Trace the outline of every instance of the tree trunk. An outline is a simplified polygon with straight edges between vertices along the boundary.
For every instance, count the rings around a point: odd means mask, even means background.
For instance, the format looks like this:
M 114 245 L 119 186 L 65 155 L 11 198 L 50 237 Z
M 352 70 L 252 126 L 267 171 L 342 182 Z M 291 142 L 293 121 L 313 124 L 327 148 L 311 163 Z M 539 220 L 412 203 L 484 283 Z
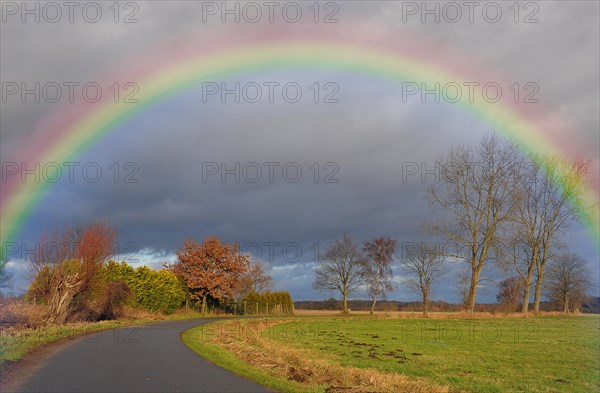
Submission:
M 347 292 L 345 289 L 342 293 L 343 297 L 343 312 L 346 313 L 348 312 L 347 303 Z
M 525 277 L 524 285 L 524 289 L 522 305 L 521 310 L 522 313 L 528 313 L 529 301 L 530 294 L 531 288 L 531 283 L 533 275 L 533 266 L 528 267 L 528 273 L 526 279 Z
M 206 314 L 207 302 L 207 297 L 205 294 L 202 299 L 201 312 L 203 315 Z
M 538 270 L 535 288 L 534 307 L 534 311 L 535 313 L 539 312 L 539 308 L 541 299 L 541 296 L 542 282 L 544 274 L 544 265 L 542 264 L 541 263 L 539 267 L 538 265 Z
M 65 322 L 68 316 L 69 307 L 74 297 L 74 293 L 70 293 L 72 292 L 68 290 L 63 293 L 56 291 L 52 295 L 50 303 L 50 309 L 49 311 L 50 315 L 48 321 L 50 323 L 61 324 Z
M 427 316 L 428 312 L 429 302 L 428 295 L 427 293 L 423 293 L 423 315 L 426 316 Z
M 481 269 L 475 267 L 472 271 L 471 279 L 467 301 L 466 309 L 469 313 L 473 313 L 475 308 L 475 303 L 478 283 Z
M 569 298 L 568 293 L 565 293 L 564 298 L 563 313 L 568 314 L 569 312 Z
M 549 236 L 543 249 L 542 254 L 539 259 L 537 265 L 537 276 L 535 289 L 534 308 L 535 313 L 539 312 L 539 307 L 541 299 L 541 288 L 543 280 L 544 274 L 544 269 L 548 254 L 548 247 L 547 243 L 550 239 L 550 236 Z
M 528 312 L 529 303 L 530 291 L 530 286 L 531 284 L 526 279 L 524 286 L 524 292 L 523 296 L 521 309 L 521 313 L 527 314 Z
M 60 324 L 64 323 L 68 317 L 69 310 L 75 297 L 82 285 L 82 283 L 77 274 L 74 276 L 66 278 L 63 277 L 56 280 L 57 284 L 54 285 L 55 289 L 51 291 L 49 305 L 50 303 L 48 322 Z
M 373 302 L 370 310 L 370 314 L 373 314 L 375 308 L 378 295 L 378 290 L 376 290 L 376 291 L 373 298 Z

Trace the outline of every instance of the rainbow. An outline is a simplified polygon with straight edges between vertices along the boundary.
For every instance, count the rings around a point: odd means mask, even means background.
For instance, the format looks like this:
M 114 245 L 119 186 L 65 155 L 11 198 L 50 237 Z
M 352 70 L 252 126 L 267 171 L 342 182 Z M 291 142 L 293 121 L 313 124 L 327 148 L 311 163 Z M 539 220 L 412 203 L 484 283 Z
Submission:
M 172 60 L 152 62 L 152 67 L 120 80 L 135 80 L 141 88 L 137 94 L 138 104 L 115 103 L 109 98 L 94 104 L 81 105 L 67 113 L 59 114 L 51 123 L 40 126 L 45 135 L 18 153 L 19 161 L 48 163 L 72 161 L 127 119 L 179 92 L 209 81 L 214 81 L 249 72 L 299 68 L 353 72 L 396 81 L 415 81 L 429 84 L 474 81 L 495 81 L 499 80 L 474 69 L 469 70 L 463 56 L 454 62 L 447 60 L 451 57 L 442 50 L 429 51 L 422 48 L 390 46 L 385 44 L 321 36 L 317 37 L 263 37 L 247 39 L 243 42 L 231 43 L 172 56 L 164 55 Z M 529 154 L 540 151 L 574 159 L 578 150 L 561 138 L 564 133 L 554 124 L 549 124 L 543 113 L 533 111 L 530 105 L 501 101 L 494 103 L 462 99 L 456 104 L 517 143 L 522 150 Z M 0 239 L 3 245 L 14 240 L 50 184 L 12 180 L 3 185 L 1 199 Z M 581 217 L 596 239 L 600 238 L 600 220 L 598 216 L 598 183 L 587 187 L 577 204 L 594 207 Z

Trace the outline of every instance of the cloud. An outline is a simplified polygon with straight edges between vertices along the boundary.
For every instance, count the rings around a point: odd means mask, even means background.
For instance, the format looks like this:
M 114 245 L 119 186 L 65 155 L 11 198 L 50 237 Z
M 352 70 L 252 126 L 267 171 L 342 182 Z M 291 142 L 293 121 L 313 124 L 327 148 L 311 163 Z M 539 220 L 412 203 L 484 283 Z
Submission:
M 82 163 L 97 163 L 104 171 L 99 183 L 62 181 L 48 191 L 24 228 L 19 241 L 33 242 L 44 227 L 77 225 L 101 218 L 118 228 L 120 244 L 132 244 L 139 262 L 158 268 L 163 260 L 171 260 L 186 236 L 200 239 L 211 234 L 246 245 L 258 244 L 279 289 L 290 290 L 295 299 L 318 299 L 325 296 L 312 290 L 312 272 L 315 250 L 346 232 L 362 241 L 384 234 L 405 242 L 425 239 L 420 225 L 433 216 L 423 198 L 425 186 L 420 173 L 403 178 L 403 163 L 417 164 L 419 170 L 430 168 L 436 156 L 461 143 L 474 143 L 491 127 L 454 105 L 402 101 L 401 86 L 384 79 L 342 71 L 298 69 L 262 71 L 222 81 L 228 83 L 296 82 L 303 87 L 305 100 L 293 105 L 281 99 L 272 104 L 204 102 L 199 87 L 179 93 L 125 121 L 77 159 Z M 563 133 L 586 154 L 597 161 L 600 141 L 598 118 L 598 3 L 539 2 L 539 24 L 514 23 L 507 7 L 500 23 L 488 23 L 478 15 L 474 23 L 421 23 L 418 16 L 403 22 L 403 2 L 340 2 L 340 23 L 325 27 L 338 32 L 353 29 L 366 39 L 391 35 L 398 43 L 416 36 L 438 48 L 468 54 L 464 62 L 475 68 L 497 72 L 523 84 L 531 80 L 538 84 L 540 105 L 554 122 L 564 122 Z M 2 25 L 2 72 L 4 81 L 46 82 L 51 81 L 92 81 L 114 68 L 142 58 L 162 58 L 155 50 L 165 43 L 193 36 L 199 45 L 266 28 L 249 24 L 231 25 L 215 19 L 203 24 L 201 3 L 187 2 L 173 6 L 162 2 L 140 2 L 137 23 L 126 25 L 107 18 L 98 23 L 22 23 L 12 19 Z M 58 104 L 9 102 L 2 104 L 0 153 L 4 159 L 45 131 L 35 125 L 63 109 Z M 598 276 L 598 247 L 581 225 L 574 225 L 570 238 L 571 246 L 592 262 Z M 203 179 L 207 163 L 250 169 L 256 163 L 263 171 L 260 181 L 252 182 L 239 170 L 221 182 L 221 172 Z M 315 83 L 336 83 L 338 104 L 314 104 L 310 88 Z M 457 299 L 452 269 L 437 289 L 437 298 Z M 298 182 L 289 181 L 281 171 L 286 164 L 300 167 L 303 173 Z M 277 162 L 274 181 L 267 180 L 268 163 Z M 292 249 L 296 243 L 303 253 L 297 261 L 290 261 Z M 401 286 L 392 298 L 404 299 L 412 296 Z M 495 301 L 491 284 L 489 294 L 480 294 L 480 301 Z M 285 27 L 302 36 L 306 24 Z M 502 274 L 489 267 L 489 276 L 498 280 Z M 126 183 L 123 178 L 131 173 L 137 183 Z M 272 258 L 267 255 L 271 243 L 277 243 Z M 116 183 L 114 163 L 119 171 Z M 426 182 L 436 181 L 425 175 Z

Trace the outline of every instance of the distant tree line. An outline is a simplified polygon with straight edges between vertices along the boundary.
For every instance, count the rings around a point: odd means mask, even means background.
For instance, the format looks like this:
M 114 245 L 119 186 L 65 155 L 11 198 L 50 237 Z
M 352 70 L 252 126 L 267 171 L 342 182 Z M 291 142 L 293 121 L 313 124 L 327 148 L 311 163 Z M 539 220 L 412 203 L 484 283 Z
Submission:
M 384 312 L 403 311 L 423 312 L 423 304 L 419 301 L 408 302 L 387 300 L 378 301 L 374 311 Z M 335 298 L 331 298 L 323 300 L 295 301 L 293 306 L 298 310 L 340 310 L 342 307 L 342 301 Z M 457 312 L 462 310 L 463 306 L 460 304 L 455 304 L 442 301 L 431 301 L 429 305 L 429 311 L 442 312 Z M 347 300 L 348 310 L 366 312 L 372 309 L 372 300 Z
M 423 312 L 423 307 L 422 302 L 415 301 L 409 302 L 386 300 L 378 301 L 375 311 L 382 312 L 392 312 L 396 311 L 409 312 Z M 322 300 L 295 301 L 294 306 L 295 310 L 324 310 L 331 311 L 340 310 L 342 305 L 342 300 L 333 298 Z M 443 301 L 431 301 L 429 308 L 429 312 L 458 312 L 464 310 L 464 305 L 461 303 L 450 303 Z M 586 297 L 583 302 L 581 308 L 581 313 L 587 313 L 600 314 L 600 297 Z M 506 310 L 503 304 L 499 303 L 478 303 L 476 306 L 476 312 L 504 313 Z M 372 302 L 369 300 L 348 300 L 348 308 L 353 311 L 358 311 L 365 312 L 370 311 Z M 559 309 L 556 303 L 549 301 L 542 301 L 540 304 L 540 311 L 555 311 Z

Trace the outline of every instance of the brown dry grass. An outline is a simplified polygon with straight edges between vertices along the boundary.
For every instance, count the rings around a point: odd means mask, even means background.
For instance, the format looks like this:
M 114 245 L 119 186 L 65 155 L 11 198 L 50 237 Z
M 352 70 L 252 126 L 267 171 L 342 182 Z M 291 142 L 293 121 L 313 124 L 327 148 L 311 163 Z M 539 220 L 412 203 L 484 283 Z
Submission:
M 307 350 L 286 347 L 269 339 L 260 333 L 278 324 L 293 321 L 287 320 L 267 320 L 244 321 L 244 330 L 239 329 L 240 321 L 228 321 L 221 324 L 219 333 L 210 338 L 210 342 L 219 346 L 232 353 L 241 360 L 253 366 L 268 370 L 274 376 L 291 380 L 307 385 L 318 386 L 327 385 L 326 393 L 346 392 L 350 393 L 383 392 L 438 393 L 450 391 L 447 387 L 428 384 L 424 380 L 406 377 L 399 374 L 386 373 L 373 369 L 365 369 L 353 367 L 344 367 L 340 365 L 332 358 L 328 358 L 322 353 L 317 354 Z M 228 327 L 232 324 L 236 324 L 235 330 Z
M 15 328 L 34 328 L 43 324 L 43 317 L 46 311 L 46 306 L 27 304 L 23 302 L 11 301 L 0 302 L 0 325 L 7 327 L 9 326 Z
M 110 325 L 120 323 L 146 322 L 173 319 L 181 319 L 199 317 L 198 313 L 192 311 L 180 310 L 171 315 L 126 306 L 118 319 L 103 321 L 73 321 L 68 323 L 57 325 L 48 324 L 45 318 L 48 307 L 44 305 L 35 305 L 20 301 L 0 301 L 0 340 L 21 340 L 30 339 L 42 345 L 46 341 L 53 341 L 53 337 L 72 336 L 86 332 L 88 327 L 103 324 Z M 4 348 L 0 348 L 0 359 L 2 354 Z
M 5 301 L 0 304 L 0 326 L 17 330 L 21 329 L 36 328 L 47 325 L 46 319 L 48 308 L 46 305 L 35 305 L 20 301 Z M 121 320 L 133 320 L 137 319 L 144 320 L 159 320 L 166 319 L 165 315 L 159 312 L 155 312 L 129 307 L 124 307 L 118 319 Z M 74 320 L 69 323 L 81 323 L 94 322 L 96 321 Z

